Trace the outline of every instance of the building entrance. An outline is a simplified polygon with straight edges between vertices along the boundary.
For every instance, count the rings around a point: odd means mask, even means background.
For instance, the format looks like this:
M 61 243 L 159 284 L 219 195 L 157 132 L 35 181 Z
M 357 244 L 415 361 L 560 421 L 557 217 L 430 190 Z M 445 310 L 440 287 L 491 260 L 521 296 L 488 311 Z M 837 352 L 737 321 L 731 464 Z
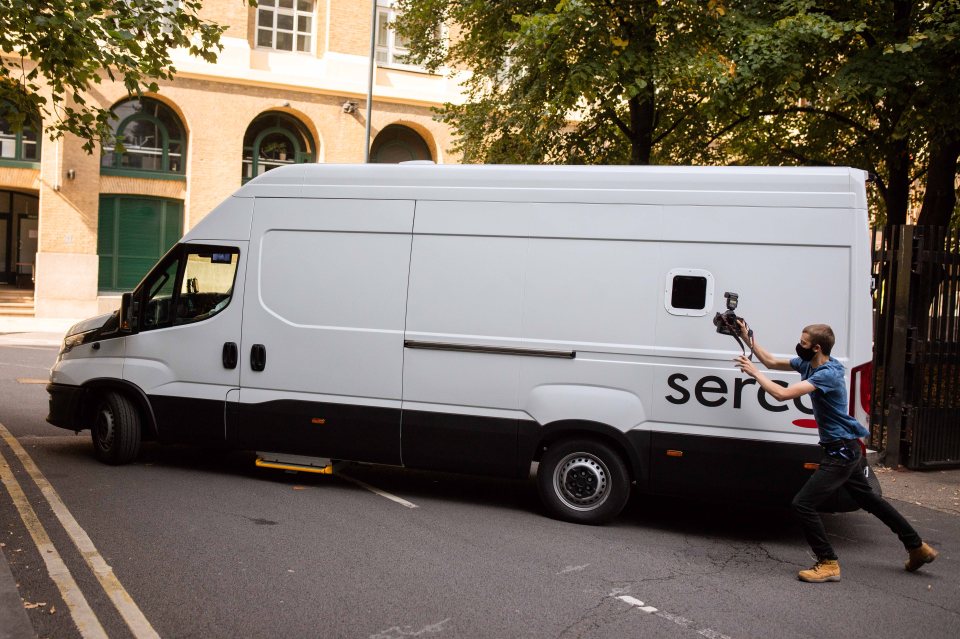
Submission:
M 17 283 L 23 286 L 32 286 L 38 242 L 39 199 L 37 195 L 0 189 L 0 282 Z

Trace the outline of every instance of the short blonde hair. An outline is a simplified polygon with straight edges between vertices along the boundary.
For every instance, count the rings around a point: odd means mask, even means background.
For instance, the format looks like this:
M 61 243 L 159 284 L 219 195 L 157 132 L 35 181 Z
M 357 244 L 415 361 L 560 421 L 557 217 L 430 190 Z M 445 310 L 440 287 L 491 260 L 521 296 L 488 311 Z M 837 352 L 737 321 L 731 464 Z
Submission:
M 830 326 L 825 324 L 813 324 L 805 327 L 802 332 L 808 334 L 811 342 L 811 346 L 815 345 L 819 345 L 824 355 L 829 356 L 835 343 L 835 335 Z

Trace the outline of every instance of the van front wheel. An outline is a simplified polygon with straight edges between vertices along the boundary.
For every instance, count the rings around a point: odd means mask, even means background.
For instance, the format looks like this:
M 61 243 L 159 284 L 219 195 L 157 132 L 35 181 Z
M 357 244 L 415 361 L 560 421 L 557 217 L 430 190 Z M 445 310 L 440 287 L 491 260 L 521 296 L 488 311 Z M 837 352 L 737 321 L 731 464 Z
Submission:
M 100 461 L 113 465 L 127 464 L 135 459 L 139 452 L 141 437 L 141 425 L 139 411 L 125 395 L 114 392 L 108 392 L 103 397 L 97 408 L 94 422 L 91 429 L 95 455 Z
M 621 512 L 629 497 L 630 481 L 626 466 L 619 454 L 606 444 L 588 439 L 563 441 L 553 445 L 544 453 L 537 474 L 538 487 L 541 499 L 551 516 L 576 523 L 597 524 L 609 521 Z

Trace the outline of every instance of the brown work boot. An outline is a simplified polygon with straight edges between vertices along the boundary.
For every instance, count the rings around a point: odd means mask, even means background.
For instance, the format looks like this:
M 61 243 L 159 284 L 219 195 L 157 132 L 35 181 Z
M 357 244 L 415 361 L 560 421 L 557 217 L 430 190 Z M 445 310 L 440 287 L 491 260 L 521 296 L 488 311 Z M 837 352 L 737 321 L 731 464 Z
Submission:
M 937 551 L 926 543 L 922 543 L 919 547 L 909 550 L 909 555 L 908 559 L 905 563 L 905 570 L 912 572 L 917 570 L 924 564 L 934 561 L 938 555 Z
M 801 581 L 813 583 L 819 583 L 831 581 L 833 582 L 840 581 L 840 568 L 838 560 L 819 560 L 811 569 L 800 571 L 797 576 Z

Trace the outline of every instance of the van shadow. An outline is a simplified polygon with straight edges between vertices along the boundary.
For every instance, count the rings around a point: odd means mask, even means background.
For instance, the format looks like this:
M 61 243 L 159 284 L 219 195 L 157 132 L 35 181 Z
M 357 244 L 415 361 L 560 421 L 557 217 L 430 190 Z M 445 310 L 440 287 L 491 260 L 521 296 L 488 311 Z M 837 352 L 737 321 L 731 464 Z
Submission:
M 635 493 L 622 513 L 609 525 L 615 527 L 638 528 L 682 535 L 688 534 L 740 541 L 801 541 L 798 528 L 788 508 L 723 499 L 675 497 Z M 542 519 L 546 514 L 540 502 L 535 481 L 433 472 L 347 462 L 338 467 L 338 473 L 426 507 L 432 502 L 446 502 Z M 212 474 L 286 486 L 316 487 L 325 490 L 355 491 L 360 489 L 343 477 L 256 467 L 256 453 L 248 451 L 146 442 L 132 468 L 154 467 L 175 472 Z M 86 440 L 46 447 L 49 456 L 105 468 L 94 456 L 91 444 Z
M 676 534 L 688 534 L 742 541 L 800 541 L 798 526 L 787 506 L 735 501 L 728 498 L 692 498 L 633 493 L 625 509 L 610 525 L 620 527 L 634 527 Z M 546 516 L 533 479 L 522 480 L 403 469 L 395 467 L 345 462 L 338 469 L 338 473 L 421 505 L 425 502 L 439 501 L 542 517 Z M 352 490 L 357 488 L 338 476 L 255 467 L 256 454 L 252 452 L 147 443 L 136 463 L 184 471 L 230 475 L 270 483 L 321 487 L 326 490 L 337 487 Z

